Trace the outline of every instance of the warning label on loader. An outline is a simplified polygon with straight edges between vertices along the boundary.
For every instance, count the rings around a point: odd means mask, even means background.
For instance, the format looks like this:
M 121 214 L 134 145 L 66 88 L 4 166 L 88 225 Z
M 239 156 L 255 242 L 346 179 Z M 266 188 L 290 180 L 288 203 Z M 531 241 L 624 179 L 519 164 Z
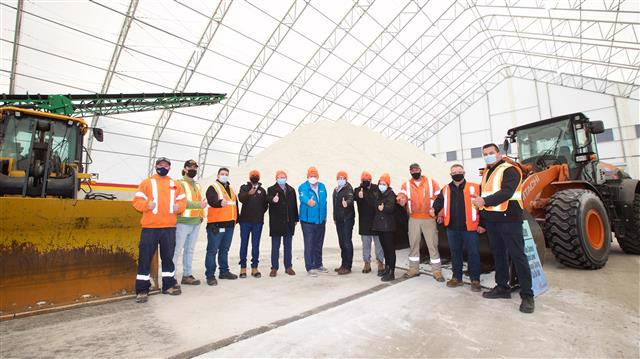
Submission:
M 528 260 L 531 272 L 532 280 L 532 288 L 535 298 L 548 290 L 548 283 L 541 264 L 529 225 L 527 221 L 523 221 L 524 250 Z

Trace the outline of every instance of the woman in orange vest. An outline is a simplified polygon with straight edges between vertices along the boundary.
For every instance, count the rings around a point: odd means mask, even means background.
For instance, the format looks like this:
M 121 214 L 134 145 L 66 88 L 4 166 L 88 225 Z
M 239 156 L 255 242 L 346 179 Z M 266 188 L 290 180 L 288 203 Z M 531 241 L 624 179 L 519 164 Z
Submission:
M 206 191 L 206 197 L 209 205 L 207 219 L 207 247 L 205 259 L 205 274 L 208 285 L 217 285 L 217 281 L 215 277 L 216 265 L 216 254 L 218 259 L 219 269 L 219 278 L 233 280 L 239 277 L 229 271 L 228 258 L 228 253 L 233 236 L 234 228 L 238 218 L 238 205 L 236 195 L 229 182 L 229 170 L 223 167 L 218 170 L 217 179 Z
M 463 166 L 455 163 L 450 170 L 452 181 L 444 187 L 434 202 L 431 215 L 438 213 L 438 223 L 445 223 L 452 261 L 453 277 L 446 283 L 447 287 L 458 287 L 464 285 L 462 278 L 463 256 L 463 247 L 467 247 L 469 275 L 471 280 L 471 290 L 475 292 L 481 292 L 480 277 L 480 259 L 478 245 L 478 235 L 479 213 L 470 200 L 480 195 L 480 188 L 478 184 L 465 181 L 465 172 Z

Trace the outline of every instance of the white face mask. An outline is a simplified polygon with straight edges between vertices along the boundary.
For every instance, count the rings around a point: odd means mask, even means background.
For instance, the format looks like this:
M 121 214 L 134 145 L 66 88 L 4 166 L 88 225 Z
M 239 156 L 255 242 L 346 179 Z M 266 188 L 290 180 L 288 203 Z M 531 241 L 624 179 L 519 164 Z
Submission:
M 378 187 L 381 193 L 385 193 L 388 188 L 388 186 L 383 184 L 379 184 Z
M 344 179 L 338 179 L 337 182 L 338 187 L 342 187 L 345 186 L 346 182 L 346 180 Z
M 309 179 L 308 177 L 308 182 L 313 185 L 317 183 L 318 182 L 318 178 L 316 177 L 310 177 Z
M 222 175 L 219 177 L 219 181 L 224 184 L 225 182 L 226 184 L 228 180 L 228 176 L 224 175 Z

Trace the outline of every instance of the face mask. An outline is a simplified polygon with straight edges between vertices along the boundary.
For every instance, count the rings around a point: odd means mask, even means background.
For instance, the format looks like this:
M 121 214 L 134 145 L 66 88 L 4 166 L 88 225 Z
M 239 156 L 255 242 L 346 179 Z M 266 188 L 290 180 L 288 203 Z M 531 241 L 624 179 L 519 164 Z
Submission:
M 345 186 L 346 182 L 346 180 L 342 179 L 338 179 L 337 181 L 338 187 L 342 187 Z
M 278 178 L 277 181 L 278 184 L 282 186 L 284 186 L 286 183 L 286 178 Z
M 160 176 L 166 176 L 168 174 L 169 170 L 169 169 L 162 167 L 158 167 L 157 166 L 156 171 Z
M 383 193 L 387 191 L 386 190 L 388 189 L 388 186 L 387 185 L 379 184 L 378 186 L 379 190 Z
M 197 172 L 197 170 L 193 169 L 191 169 L 187 171 L 187 176 L 190 178 L 194 178 L 196 176 Z
M 371 181 L 362 181 L 362 187 L 369 187 L 371 183 Z
M 250 177 L 250 179 L 251 183 L 256 184 L 259 182 L 259 177 Z
M 419 173 L 412 173 L 411 175 L 414 180 L 419 180 L 421 177 L 421 172 L 417 172 Z
M 314 177 L 310 177 L 309 179 L 308 177 L 308 182 L 313 185 L 314 183 L 315 185 L 318 181 L 318 178 Z
M 221 175 L 218 180 L 222 183 L 224 184 L 227 183 L 228 179 L 228 176 L 224 175 Z
M 484 162 L 490 165 L 496 162 L 497 160 L 496 155 L 494 154 L 490 154 L 492 155 L 488 155 L 484 156 Z
M 455 174 L 451 175 L 451 177 L 454 181 L 458 182 L 463 180 L 464 178 L 464 174 Z

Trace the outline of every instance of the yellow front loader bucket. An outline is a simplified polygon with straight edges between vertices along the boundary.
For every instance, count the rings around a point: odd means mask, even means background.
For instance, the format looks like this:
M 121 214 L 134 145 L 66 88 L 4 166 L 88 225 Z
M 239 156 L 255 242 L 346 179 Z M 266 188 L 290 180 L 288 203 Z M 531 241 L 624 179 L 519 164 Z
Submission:
M 76 305 L 102 301 L 134 294 L 140 227 L 140 214 L 135 211 L 129 201 L 109 201 L 42 198 L 2 197 L 0 201 L 0 318 L 5 319 Z M 157 261 L 151 271 L 157 284 Z

